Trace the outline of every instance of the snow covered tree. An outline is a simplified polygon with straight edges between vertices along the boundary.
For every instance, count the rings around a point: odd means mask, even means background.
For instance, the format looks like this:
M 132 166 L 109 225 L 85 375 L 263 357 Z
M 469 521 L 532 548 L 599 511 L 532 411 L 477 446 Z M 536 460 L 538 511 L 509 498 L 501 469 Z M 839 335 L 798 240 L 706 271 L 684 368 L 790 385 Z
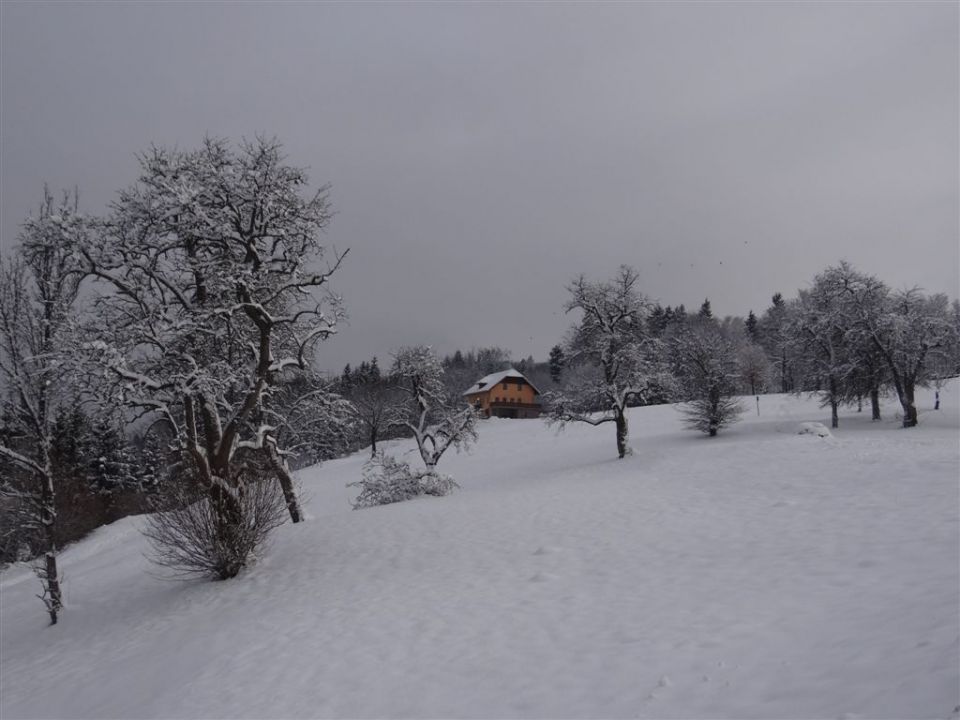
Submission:
M 394 421 L 394 425 L 402 425 L 412 433 L 427 471 L 433 472 L 442 455 L 451 447 L 461 449 L 476 440 L 476 412 L 458 396 L 452 396 L 447 393 L 443 380 L 443 369 L 437 356 L 428 346 L 415 346 L 400 348 L 394 355 L 394 361 L 391 374 L 399 390 L 407 395 L 407 401 L 402 420 Z
M 698 312 L 698 318 L 701 320 L 712 320 L 714 316 L 713 315 L 709 298 L 706 298 L 702 304 Z
M 712 323 L 679 328 L 668 340 L 674 373 L 678 380 L 681 393 L 688 403 L 684 409 L 688 426 L 715 437 L 719 430 L 737 421 L 744 410 L 743 405 L 734 397 L 740 377 L 740 369 L 737 358 L 737 347 Z
M 565 312 L 581 312 L 581 320 L 572 330 L 567 345 L 567 356 L 572 361 L 580 361 L 591 364 L 598 372 L 579 372 L 563 390 L 547 393 L 544 399 L 548 412 L 546 421 L 561 426 L 569 422 L 582 422 L 594 425 L 615 423 L 618 457 L 623 458 L 628 452 L 628 425 L 626 412 L 629 405 L 646 403 L 654 395 L 662 395 L 672 382 L 664 361 L 662 344 L 656 339 L 648 337 L 646 318 L 649 302 L 636 288 L 638 276 L 635 270 L 624 265 L 612 280 L 604 282 L 589 282 L 582 275 L 568 287 L 570 297 L 565 306 Z
M 767 352 L 779 380 L 780 392 L 785 393 L 790 392 L 794 386 L 792 365 L 793 359 L 790 355 L 791 339 L 788 329 L 789 313 L 789 308 L 781 293 L 777 292 L 772 296 L 771 305 L 765 312 L 759 323 L 760 344 Z
M 800 291 L 795 308 L 787 325 L 787 333 L 792 339 L 792 346 L 807 385 L 821 389 L 823 405 L 831 408 L 831 427 L 838 428 L 838 408 L 847 392 L 845 387 L 853 374 L 857 362 L 852 331 L 851 303 L 844 289 L 844 278 L 833 267 L 816 276 L 811 287 Z
M 849 341 L 859 353 L 854 359 L 856 371 L 862 373 L 869 362 L 876 364 L 876 355 L 882 360 L 903 410 L 903 428 L 916 427 L 918 418 L 915 402 L 915 388 L 929 384 L 935 372 L 935 356 L 956 342 L 957 328 L 952 318 L 948 298 L 941 294 L 928 296 L 916 288 L 892 293 L 878 278 L 857 271 L 846 261 L 827 269 L 820 277 L 829 277 L 842 298 L 836 304 L 848 333 Z M 875 383 L 879 383 L 880 370 L 871 370 Z
M 74 259 L 76 247 L 84 242 L 91 222 L 77 212 L 76 201 L 67 198 L 58 206 L 47 191 L 38 216 L 27 220 L 21 233 L 19 250 L 7 263 L 0 277 L 0 390 L 4 431 L 0 439 L 0 492 L 25 511 L 18 516 L 27 525 L 24 529 L 38 536 L 44 559 L 37 570 L 43 586 L 43 599 L 52 624 L 56 624 L 63 604 L 57 561 L 57 513 L 55 480 L 51 458 L 54 417 L 64 387 L 63 350 L 73 306 L 78 295 L 79 277 Z
M 747 318 L 744 323 L 746 332 L 750 341 L 756 344 L 759 340 L 759 321 L 751 308 L 748 314 Z
M 890 377 L 903 411 L 903 428 L 916 427 L 918 419 L 915 397 L 915 387 L 927 385 L 936 373 L 936 355 L 956 343 L 957 328 L 952 320 L 948 298 L 941 294 L 928 296 L 916 288 L 893 293 L 878 279 L 858 272 L 844 262 L 833 271 L 843 276 L 845 292 L 856 313 L 856 329 L 873 347 L 886 364 Z
M 260 139 L 233 149 L 224 141 L 207 139 L 199 150 L 187 152 L 156 148 L 142 156 L 140 181 L 121 194 L 95 241 L 82 246 L 84 271 L 103 292 L 96 298 L 97 324 L 87 330 L 96 338 L 86 344 L 87 355 L 99 369 L 101 394 L 135 412 L 165 424 L 181 447 L 187 469 L 209 497 L 223 533 L 230 534 L 243 525 L 244 476 L 235 463 L 238 450 L 256 450 L 272 458 L 276 447 L 275 426 L 258 421 L 277 376 L 289 368 L 304 368 L 314 344 L 334 334 L 341 312 L 339 299 L 329 292 L 329 281 L 345 255 L 335 255 L 323 270 L 316 269 L 326 251 L 319 241 L 332 216 L 325 188 L 304 197 L 308 179 L 303 170 L 285 164 L 278 142 Z M 277 473 L 292 520 L 302 519 L 298 501 L 288 475 Z

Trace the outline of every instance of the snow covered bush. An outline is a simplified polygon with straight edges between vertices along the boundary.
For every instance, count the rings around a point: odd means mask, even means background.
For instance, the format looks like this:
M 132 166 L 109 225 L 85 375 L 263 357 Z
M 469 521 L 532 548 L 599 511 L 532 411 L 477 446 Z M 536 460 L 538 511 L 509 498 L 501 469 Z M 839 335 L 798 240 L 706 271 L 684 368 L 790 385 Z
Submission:
M 351 483 L 347 487 L 360 487 L 361 491 L 353 505 L 354 509 L 370 507 L 404 501 L 422 495 L 445 496 L 459 485 L 449 476 L 439 474 L 432 470 L 415 471 L 405 462 L 377 451 L 364 466 L 362 481 Z
M 151 544 L 153 554 L 149 557 L 153 562 L 182 576 L 201 576 L 224 580 L 236 576 L 250 561 L 264 544 L 270 532 L 284 522 L 286 506 L 278 485 L 261 472 L 239 485 L 229 509 L 217 503 L 217 497 L 203 491 L 202 487 L 190 479 L 171 482 L 165 485 L 161 501 L 163 505 L 160 511 L 148 516 L 143 532 Z

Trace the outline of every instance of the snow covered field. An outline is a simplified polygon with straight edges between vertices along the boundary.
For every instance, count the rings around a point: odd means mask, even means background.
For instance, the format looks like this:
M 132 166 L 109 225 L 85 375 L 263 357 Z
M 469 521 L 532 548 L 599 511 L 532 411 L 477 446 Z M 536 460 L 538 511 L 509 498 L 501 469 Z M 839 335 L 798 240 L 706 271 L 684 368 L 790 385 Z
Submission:
M 348 503 L 357 490 L 343 485 L 359 478 L 363 454 L 300 472 L 310 522 L 282 527 L 256 566 L 227 583 L 169 581 L 154 576 L 134 518 L 103 529 L 63 553 L 67 607 L 57 627 L 47 627 L 35 577 L 16 567 L 1 576 L 0 714 L 4 718 L 580 717 L 721 718 L 951 718 L 960 700 L 959 386 L 952 384 L 934 413 L 931 392 L 920 393 L 921 428 L 900 430 L 891 401 L 880 424 L 847 409 L 833 435 L 797 434 L 803 422 L 829 422 L 815 401 L 764 395 L 759 418 L 752 403 L 745 420 L 712 440 L 681 429 L 680 415 L 669 405 L 631 412 L 632 457 L 617 461 L 612 427 L 571 427 L 559 436 L 536 420 L 493 420 L 482 424 L 479 443 L 469 454 L 447 455 L 439 465 L 463 486 L 453 495 L 352 512 Z

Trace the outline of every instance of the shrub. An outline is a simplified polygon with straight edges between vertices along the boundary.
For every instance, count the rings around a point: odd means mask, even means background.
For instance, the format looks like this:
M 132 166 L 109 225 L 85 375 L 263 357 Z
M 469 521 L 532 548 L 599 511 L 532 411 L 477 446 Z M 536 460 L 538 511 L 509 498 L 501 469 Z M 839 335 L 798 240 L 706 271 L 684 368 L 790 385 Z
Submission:
M 370 507 L 403 501 L 422 495 L 445 496 L 458 486 L 451 477 L 427 470 L 417 471 L 410 468 L 409 464 L 378 451 L 364 466 L 362 481 L 349 483 L 347 487 L 360 487 L 361 491 L 353 505 L 354 509 Z
M 258 477 L 236 487 L 238 513 L 227 513 L 215 502 L 215 496 L 195 483 L 174 482 L 167 485 L 160 498 L 165 508 L 148 517 L 143 533 L 149 540 L 153 550 L 152 561 L 183 576 L 203 576 L 224 580 L 236 576 L 264 544 L 270 532 L 282 524 L 286 515 L 284 500 L 275 481 L 267 477 Z

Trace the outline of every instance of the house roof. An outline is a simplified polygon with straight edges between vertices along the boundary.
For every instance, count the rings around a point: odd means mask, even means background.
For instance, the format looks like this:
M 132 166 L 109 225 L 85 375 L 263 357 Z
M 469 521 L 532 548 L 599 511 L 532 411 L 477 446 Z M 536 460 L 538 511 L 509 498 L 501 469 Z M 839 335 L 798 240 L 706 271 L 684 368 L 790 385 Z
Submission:
M 487 391 L 506 378 L 521 378 L 527 382 L 534 390 L 536 394 L 541 394 L 537 387 L 527 378 L 517 370 L 510 368 L 510 369 L 487 375 L 476 382 L 462 394 L 469 395 Z

